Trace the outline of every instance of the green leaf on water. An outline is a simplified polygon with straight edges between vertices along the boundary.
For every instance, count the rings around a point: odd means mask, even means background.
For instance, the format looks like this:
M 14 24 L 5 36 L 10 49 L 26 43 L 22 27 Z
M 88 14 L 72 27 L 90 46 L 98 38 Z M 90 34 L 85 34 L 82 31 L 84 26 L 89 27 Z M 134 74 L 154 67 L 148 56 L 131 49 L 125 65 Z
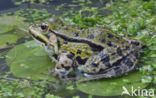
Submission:
M 1 16 L 0 19 L 0 35 L 2 33 L 6 33 L 10 31 L 13 31 L 17 26 L 18 25 L 22 22 L 22 18 L 21 17 L 13 16 Z
M 34 41 L 29 41 L 31 42 L 28 42 L 24 44 L 19 45 L 15 47 L 10 51 L 8 53 L 6 57 L 7 58 L 6 60 L 8 64 L 10 67 L 11 72 L 17 77 L 28 78 L 36 80 L 37 79 L 48 79 L 46 78 L 53 79 L 51 78 L 53 77 L 48 75 L 48 70 L 53 67 L 54 67 L 55 63 L 51 61 L 47 55 L 42 55 L 42 54 L 46 54 L 43 48 L 37 45 Z M 41 52 L 41 54 L 37 53 L 40 52 Z M 30 45 L 34 45 L 33 47 Z M 27 46 L 29 45 L 30 47 Z M 37 54 L 39 55 L 36 55 Z
M 83 83 L 79 83 L 78 86 L 78 88 L 79 90 L 88 94 L 102 96 L 116 96 L 121 95 L 123 90 L 123 85 L 126 89 L 127 88 L 128 91 L 131 91 L 131 87 L 135 88 L 133 89 L 137 88 L 135 89 L 139 88 L 143 88 L 147 86 L 147 84 L 143 83 L 141 83 L 141 79 L 142 75 L 140 72 L 133 72 L 135 73 L 131 73 L 125 76 L 120 77 L 116 78 L 106 79 L 95 81 L 91 81 Z M 130 82 L 127 82 L 128 81 Z
M 19 37 L 14 34 L 3 34 L 5 35 L 0 35 L 0 48 L 2 48 L 6 46 L 7 44 L 11 44 L 16 42 L 18 38 Z

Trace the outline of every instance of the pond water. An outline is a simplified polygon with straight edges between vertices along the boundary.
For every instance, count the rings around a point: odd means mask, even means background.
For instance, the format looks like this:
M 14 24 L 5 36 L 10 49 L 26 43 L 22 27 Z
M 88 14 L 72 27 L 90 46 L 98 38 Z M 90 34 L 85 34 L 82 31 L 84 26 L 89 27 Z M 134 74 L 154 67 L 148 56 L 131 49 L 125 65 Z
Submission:
M 13 0 L 0 0 L 0 11 L 7 10 L 11 8 L 12 8 L 16 7 L 12 1 Z
M 50 2 L 42 3 L 44 4 L 38 2 L 30 4 L 31 3 L 23 3 L 18 5 L 14 5 L 16 0 L 0 0 L 0 20 L 3 20 L 0 24 L 0 73 L 2 73 L 2 80 L 7 77 L 8 81 L 5 83 L 12 81 L 26 84 L 24 83 L 30 82 L 32 89 L 29 85 L 22 88 L 22 93 L 17 90 L 17 96 L 23 96 L 27 95 L 32 94 L 33 97 L 28 98 L 54 98 L 53 94 L 57 96 L 54 97 L 60 96 L 63 98 L 139 98 L 136 96 L 121 96 L 120 92 L 122 92 L 124 86 L 130 90 L 132 86 L 143 88 L 155 88 L 156 86 L 155 84 L 150 82 L 156 81 L 149 76 L 155 77 L 155 73 L 148 73 L 139 71 L 135 71 L 129 74 L 118 78 L 97 80 L 95 81 L 90 81 L 86 83 L 78 84 L 75 90 L 75 84 L 71 83 L 64 87 L 64 83 L 59 84 L 55 83 L 54 78 L 46 75 L 48 74 L 45 72 L 52 65 L 51 61 L 41 47 L 35 44 L 27 33 L 26 33 L 30 24 L 39 23 L 46 21 L 53 16 L 61 17 L 63 19 L 67 22 L 74 23 L 82 28 L 91 27 L 96 25 L 96 24 L 100 25 L 107 24 L 115 31 L 121 33 L 118 35 L 126 35 L 125 32 L 130 32 L 131 34 L 127 35 L 132 37 L 137 36 L 137 39 L 142 38 L 145 43 L 149 42 L 146 40 L 150 40 L 152 44 L 148 45 L 154 46 L 156 44 L 154 43 L 155 39 L 153 38 L 145 38 L 139 35 L 141 31 L 141 30 L 146 33 L 147 32 L 145 28 L 149 28 L 154 32 L 155 32 L 155 24 L 151 23 L 149 27 L 144 23 L 147 17 L 141 18 L 140 20 L 139 14 L 137 17 L 138 12 L 142 12 L 140 10 L 135 12 L 133 7 L 138 6 L 142 6 L 138 4 L 146 4 L 145 0 L 140 2 L 133 0 L 129 2 L 133 9 L 129 11 L 130 15 L 126 13 L 125 8 L 120 7 L 118 6 L 122 6 L 127 7 L 123 5 L 128 3 L 126 0 L 120 3 L 115 0 L 90 0 L 77 0 L 53 0 Z M 14 91 L 18 83 L 15 83 L 8 85 L 4 83 L 6 86 L 0 85 L 0 91 L 4 92 L 4 95 L 9 96 L 15 96 Z M 156 64 L 154 61 L 155 59 L 155 52 L 152 51 L 153 47 L 151 47 L 152 49 L 144 53 L 153 56 L 148 62 L 149 66 L 152 63 Z M 152 12 L 146 12 L 151 14 L 150 19 L 153 19 L 152 21 L 155 21 L 154 18 L 155 13 L 151 11 Z M 51 94 L 51 97 L 45 97 L 46 94 Z M 137 21 L 133 20 L 134 16 L 135 18 L 139 17 Z M 83 14 L 87 16 L 87 18 L 83 18 Z M 118 7 L 114 8 L 112 6 L 113 4 Z M 46 78 L 50 78 L 47 82 L 43 81 L 48 79 Z M 34 93 L 34 95 L 28 91 L 30 90 Z M 138 65 L 143 65 L 146 63 L 141 63 Z M 8 75 L 4 76 L 6 71 Z M 36 94 L 41 93 L 39 97 Z M 134 24 L 130 27 L 129 24 Z M 1 88 L 6 87 L 6 90 Z M 58 88 L 58 91 L 53 90 Z M 145 8 L 150 6 L 148 4 Z M 42 60 L 44 62 L 37 62 Z M 149 71 L 151 69 L 147 66 Z M 145 83 L 140 82 L 143 80 Z M 129 21 L 125 20 L 129 18 Z M 53 81 L 50 84 L 49 81 Z M 13 81 L 17 78 L 18 80 Z M 156 66 L 154 65 L 149 67 Z M 19 17 L 15 17 L 15 15 Z M 27 91 L 30 93 L 26 93 Z M 133 21 L 133 23 L 130 22 Z M 59 86 L 62 85 L 62 87 Z

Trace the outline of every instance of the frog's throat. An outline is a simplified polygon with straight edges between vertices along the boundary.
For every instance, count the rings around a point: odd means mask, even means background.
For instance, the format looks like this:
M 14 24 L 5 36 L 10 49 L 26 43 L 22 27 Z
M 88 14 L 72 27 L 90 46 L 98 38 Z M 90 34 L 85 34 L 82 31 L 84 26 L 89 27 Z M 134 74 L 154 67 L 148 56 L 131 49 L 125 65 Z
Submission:
M 57 32 L 50 29 L 49 30 L 50 32 L 63 39 L 67 41 L 71 42 L 84 43 L 89 45 L 90 47 L 96 50 L 100 51 L 105 48 L 104 47 L 104 46 L 98 43 L 94 43 L 94 42 L 88 39 L 82 38 L 69 37 L 63 34 Z M 95 48 L 96 48 L 97 49 L 95 49 Z

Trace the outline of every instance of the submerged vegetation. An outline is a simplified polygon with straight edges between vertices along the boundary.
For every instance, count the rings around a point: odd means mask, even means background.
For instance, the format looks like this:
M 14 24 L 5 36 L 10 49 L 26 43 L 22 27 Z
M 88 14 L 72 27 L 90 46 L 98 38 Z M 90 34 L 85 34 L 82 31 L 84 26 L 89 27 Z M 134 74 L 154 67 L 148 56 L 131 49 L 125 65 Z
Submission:
M 91 0 L 72 0 L 72 3 L 67 5 L 63 4 L 57 5 L 54 7 L 49 7 L 49 9 L 44 9 L 40 10 L 30 7 L 26 9 L 17 10 L 16 12 L 11 12 L 4 14 L 0 16 L 0 67 L 0 71 L 3 66 L 9 66 L 8 70 L 1 72 L 0 83 L 0 97 L 5 98 L 55 98 L 66 97 L 81 98 L 77 93 L 85 93 L 85 97 L 88 96 L 88 98 L 94 98 L 94 96 L 120 96 L 122 91 L 122 85 L 126 86 L 129 91 L 131 86 L 150 89 L 154 89 L 156 93 L 156 0 L 120 0 L 110 1 L 106 3 L 101 0 L 97 1 Z M 27 32 L 28 28 L 31 24 L 44 22 L 52 17 L 58 17 L 63 20 L 64 24 L 74 24 L 82 28 L 86 28 L 95 26 L 100 25 L 106 26 L 116 33 L 122 36 L 125 36 L 140 40 L 145 43 L 146 47 L 140 61 L 138 65 L 139 66 L 138 71 L 119 78 L 107 79 L 85 82 L 87 83 L 78 83 L 76 88 L 72 83 L 66 83 L 66 87 L 56 79 L 48 74 L 48 69 L 52 67 L 53 64 L 44 51 L 42 47 L 38 46 L 34 41 L 32 41 Z M 44 3 L 49 2 L 54 0 L 16 0 L 16 4 L 20 4 L 24 2 L 39 3 Z M 57 12 L 62 11 L 58 14 L 49 12 L 49 10 L 53 10 L 53 12 Z M 5 49 L 7 51 L 2 51 Z

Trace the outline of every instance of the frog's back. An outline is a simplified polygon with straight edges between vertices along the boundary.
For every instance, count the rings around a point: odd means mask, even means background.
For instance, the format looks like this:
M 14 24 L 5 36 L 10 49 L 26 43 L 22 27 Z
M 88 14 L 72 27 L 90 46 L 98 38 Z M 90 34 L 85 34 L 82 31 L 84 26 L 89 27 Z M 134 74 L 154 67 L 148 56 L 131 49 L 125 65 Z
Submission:
M 88 40 L 87 46 L 89 43 L 93 43 L 94 45 L 98 45 L 102 46 L 102 48 L 95 52 L 92 52 L 92 56 L 86 56 L 89 58 L 83 66 L 78 67 L 78 71 L 79 70 L 84 73 L 85 76 L 91 78 L 101 78 L 114 77 L 122 75 L 134 69 L 135 66 L 138 60 L 142 46 L 142 43 L 138 41 L 132 40 L 130 40 L 126 38 L 124 38 L 115 34 L 109 30 L 102 27 L 95 27 L 86 29 L 82 29 L 73 27 L 68 26 L 70 27 L 64 27 L 63 29 L 59 29 L 58 32 L 62 33 L 69 36 L 69 37 L 76 38 L 84 39 Z M 92 45 L 93 50 L 98 47 L 93 46 Z M 88 48 L 88 45 L 87 48 L 91 51 L 93 51 Z M 72 48 L 68 49 L 71 50 L 71 49 Z
M 90 38 L 96 43 L 99 43 L 103 45 L 103 47 L 104 47 L 102 51 L 96 54 L 89 58 L 85 65 L 79 68 L 81 70 L 83 70 L 84 74 L 86 77 L 95 78 L 99 78 L 114 77 L 122 75 L 134 69 L 134 68 L 138 61 L 138 58 L 142 49 L 142 43 L 138 41 L 134 40 L 130 40 L 116 35 L 109 31 L 104 29 L 98 29 L 98 31 L 94 31 L 97 29 L 92 29 L 91 32 L 96 33 L 95 37 Z

